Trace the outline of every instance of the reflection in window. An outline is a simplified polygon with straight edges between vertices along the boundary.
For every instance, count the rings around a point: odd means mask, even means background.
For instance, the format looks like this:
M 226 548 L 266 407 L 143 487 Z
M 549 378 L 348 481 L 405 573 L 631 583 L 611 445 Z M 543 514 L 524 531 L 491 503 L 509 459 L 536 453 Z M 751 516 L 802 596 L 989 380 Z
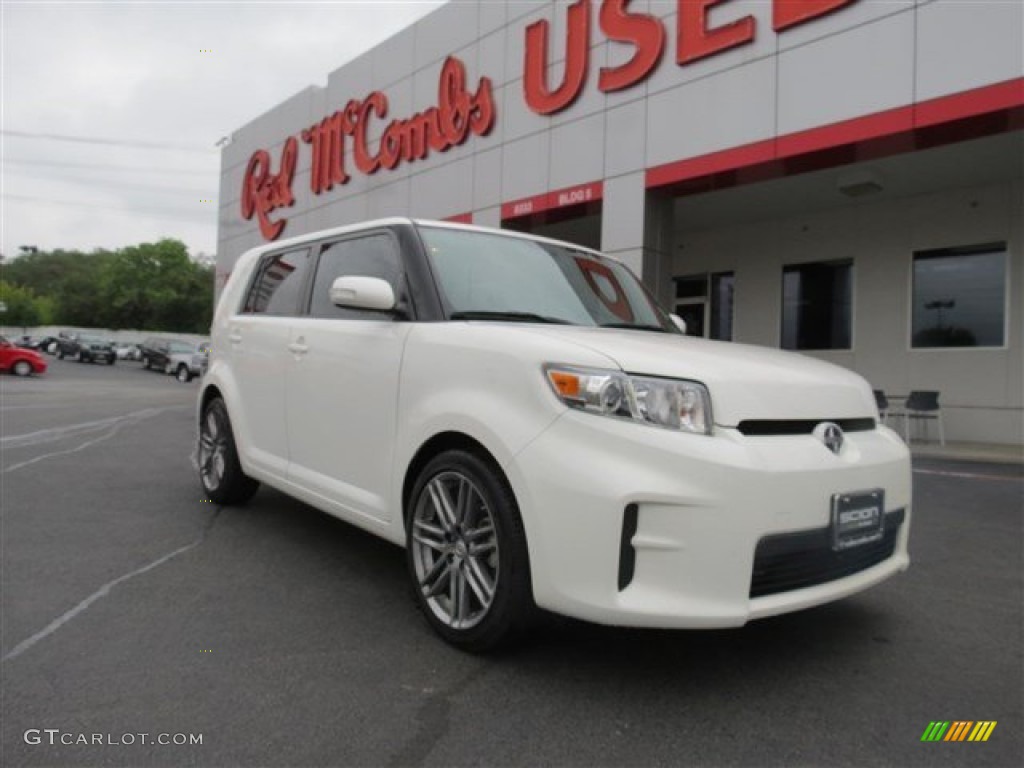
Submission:
M 916 253 L 914 257 L 912 343 L 913 348 L 944 347 L 999 347 L 1004 345 L 1006 269 L 1006 251 L 1005 242 L 966 248 L 954 248 Z
M 275 255 L 265 260 L 261 268 L 249 294 L 243 311 L 247 313 L 264 313 L 274 315 L 291 315 L 296 313 L 298 299 L 308 262 L 308 248 Z
M 784 267 L 783 278 L 782 348 L 796 350 L 851 349 L 852 262 L 819 262 Z

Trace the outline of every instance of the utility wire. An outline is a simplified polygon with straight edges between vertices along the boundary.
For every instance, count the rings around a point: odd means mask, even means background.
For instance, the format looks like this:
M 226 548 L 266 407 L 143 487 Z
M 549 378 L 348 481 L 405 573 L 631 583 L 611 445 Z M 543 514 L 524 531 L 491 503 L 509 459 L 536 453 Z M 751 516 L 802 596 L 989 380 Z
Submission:
M 210 192 L 197 188 L 168 187 L 157 184 L 134 184 L 112 179 L 78 178 L 65 176 L 61 177 L 32 174 L 26 171 L 16 170 L 8 173 L 13 176 L 29 178 L 38 181 L 83 186 L 87 186 L 91 188 L 100 187 L 140 191 L 149 191 L 157 193 L 189 195 L 198 199 L 206 197 Z
M 70 201 L 50 199 L 3 193 L 0 197 L 6 200 L 21 201 L 51 205 L 113 211 L 125 214 L 133 214 L 144 213 L 147 217 L 180 220 L 199 221 L 216 213 L 212 208 L 208 211 L 203 213 L 181 210 L 160 209 L 159 211 L 145 208 L 102 205 Z
M 206 154 L 213 154 L 218 151 L 213 148 L 202 148 L 194 145 L 190 145 L 99 137 L 31 132 L 1 129 L 0 134 L 7 136 L 32 139 L 114 146 L 161 150 L 192 152 Z
M 119 165 L 111 165 L 96 163 L 68 163 L 62 162 L 0 158 L 0 163 L 7 165 L 18 165 L 35 167 L 75 168 L 84 169 L 99 170 L 122 173 L 153 173 L 182 175 L 211 176 L 217 173 L 217 168 L 212 168 L 208 171 L 160 167 L 134 167 Z

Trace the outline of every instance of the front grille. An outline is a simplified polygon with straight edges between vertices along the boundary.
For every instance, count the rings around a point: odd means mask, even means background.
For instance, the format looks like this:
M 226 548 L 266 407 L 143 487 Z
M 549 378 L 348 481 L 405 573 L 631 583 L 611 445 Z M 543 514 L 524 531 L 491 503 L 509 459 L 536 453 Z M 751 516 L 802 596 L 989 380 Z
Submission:
M 856 419 L 787 420 L 746 420 L 739 423 L 737 429 L 743 434 L 749 436 L 767 436 L 812 434 L 815 428 L 821 423 L 830 421 L 836 424 L 845 432 L 869 431 L 875 429 L 876 425 L 875 418 L 858 418 Z
M 877 541 L 840 551 L 832 550 L 831 528 L 768 536 L 761 539 L 756 549 L 749 597 L 759 597 L 818 585 L 854 574 L 882 562 L 893 555 L 898 534 L 905 517 L 904 509 L 886 513 L 884 535 Z

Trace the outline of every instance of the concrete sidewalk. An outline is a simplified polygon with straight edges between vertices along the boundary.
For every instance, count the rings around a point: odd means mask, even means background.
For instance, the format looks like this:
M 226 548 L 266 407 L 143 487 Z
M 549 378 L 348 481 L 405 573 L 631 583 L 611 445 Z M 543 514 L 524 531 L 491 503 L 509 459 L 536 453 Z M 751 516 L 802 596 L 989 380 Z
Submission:
M 993 444 L 965 442 L 948 442 L 942 447 L 936 442 L 913 441 L 909 444 L 913 458 L 929 458 L 975 462 L 985 462 L 1024 465 L 1024 446 L 1020 445 Z

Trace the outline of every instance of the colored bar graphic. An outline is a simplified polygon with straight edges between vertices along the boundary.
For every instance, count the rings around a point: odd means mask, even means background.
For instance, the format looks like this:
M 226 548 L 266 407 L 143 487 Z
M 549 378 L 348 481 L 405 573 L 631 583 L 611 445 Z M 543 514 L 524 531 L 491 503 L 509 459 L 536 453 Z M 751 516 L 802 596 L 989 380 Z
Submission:
M 947 721 L 931 721 L 921 738 L 921 742 L 928 741 L 940 741 L 951 723 Z
M 923 742 L 961 742 L 965 741 L 976 742 L 988 741 L 998 721 L 930 721 L 920 739 Z

